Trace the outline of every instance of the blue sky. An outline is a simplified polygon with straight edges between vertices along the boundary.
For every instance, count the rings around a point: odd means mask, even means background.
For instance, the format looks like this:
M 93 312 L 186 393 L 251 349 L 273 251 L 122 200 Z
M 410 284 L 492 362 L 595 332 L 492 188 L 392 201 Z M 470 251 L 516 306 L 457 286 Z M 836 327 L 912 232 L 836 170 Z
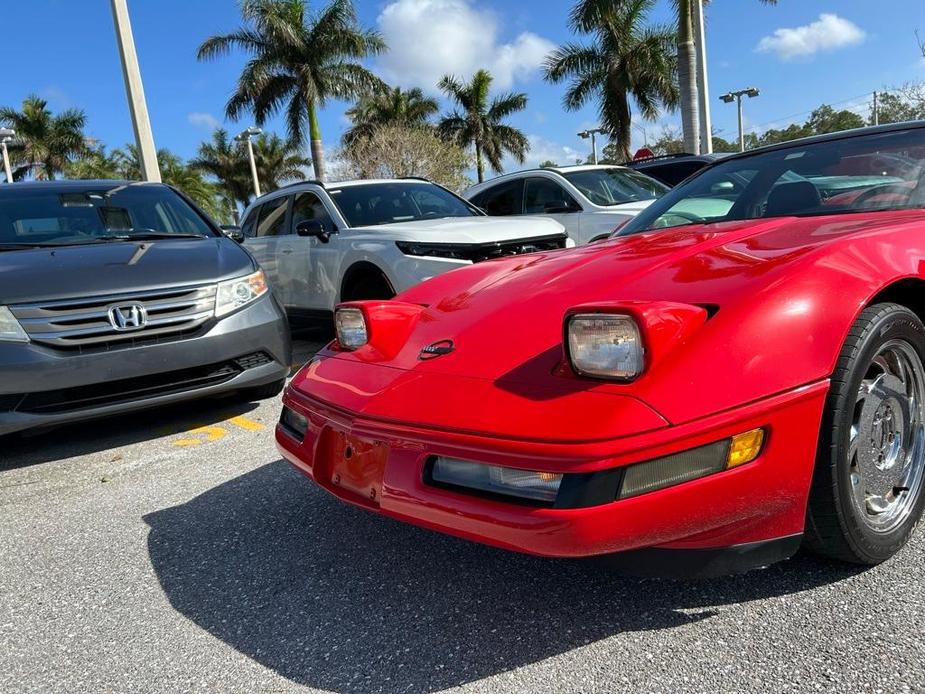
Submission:
M 754 85 L 761 88 L 762 96 L 747 103 L 747 123 L 760 129 L 805 118 L 822 101 L 866 110 L 869 91 L 925 78 L 925 64 L 916 47 L 914 29 L 925 37 L 925 4 L 920 0 L 782 0 L 779 7 L 766 7 L 754 0 L 714 0 L 708 11 L 708 44 L 715 127 L 728 139 L 735 138 L 735 110 L 714 98 L 725 90 Z M 564 86 L 543 83 L 538 68 L 548 48 L 573 38 L 566 25 L 570 2 L 555 0 L 355 0 L 363 24 L 381 29 L 394 50 L 369 65 L 392 83 L 423 86 L 433 92 L 435 79 L 446 70 L 463 75 L 485 65 L 493 69 L 502 88 L 527 92 L 530 107 L 512 121 L 532 138 L 533 148 L 528 164 L 551 158 L 562 164 L 587 153 L 587 146 L 574 133 L 595 123 L 595 109 L 566 114 L 560 106 Z M 0 104 L 17 106 L 26 95 L 35 92 L 48 100 L 52 108 L 79 107 L 87 112 L 89 134 L 115 147 L 132 140 L 108 0 L 31 0 L 5 3 L 2 22 L 6 65 L 0 78 Z M 240 22 L 235 0 L 128 0 L 157 145 L 189 157 L 223 118 L 223 108 L 244 58 L 239 55 L 199 64 L 194 53 L 205 36 L 234 29 Z M 345 125 L 344 104 L 331 102 L 321 116 L 325 145 L 334 147 Z M 677 122 L 677 115 L 667 114 L 656 123 L 641 122 L 651 137 L 665 125 Z M 669 20 L 669 2 L 661 0 L 652 20 Z M 234 132 L 250 123 L 226 123 Z M 283 131 L 282 124 L 273 120 L 267 128 Z

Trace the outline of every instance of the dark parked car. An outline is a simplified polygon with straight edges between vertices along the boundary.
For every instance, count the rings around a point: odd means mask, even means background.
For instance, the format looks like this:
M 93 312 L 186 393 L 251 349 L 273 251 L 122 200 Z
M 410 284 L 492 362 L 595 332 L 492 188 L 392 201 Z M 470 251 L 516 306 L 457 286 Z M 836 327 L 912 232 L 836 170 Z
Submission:
M 281 390 L 290 365 L 290 342 L 284 317 L 254 259 L 238 243 L 224 236 L 214 223 L 181 194 L 166 185 L 107 181 L 64 181 L 0 185 L 0 435 L 37 426 L 97 417 L 209 395 L 236 391 L 255 399 L 273 396 Z
M 674 187 L 695 173 L 718 160 L 729 155 L 716 153 L 712 154 L 696 155 L 681 153 L 652 157 L 628 162 L 624 165 L 652 177 L 670 187 Z

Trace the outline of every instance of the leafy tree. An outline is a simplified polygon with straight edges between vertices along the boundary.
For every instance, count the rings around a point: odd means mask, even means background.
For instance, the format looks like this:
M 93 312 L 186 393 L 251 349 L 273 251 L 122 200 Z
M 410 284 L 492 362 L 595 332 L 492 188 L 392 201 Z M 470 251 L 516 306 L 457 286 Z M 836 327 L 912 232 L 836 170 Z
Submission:
M 124 153 L 117 149 L 108 154 L 105 145 L 99 144 L 87 148 L 81 156 L 67 163 L 63 172 L 65 177 L 69 179 L 116 179 L 123 178 Z
M 425 96 L 421 89 L 415 88 L 405 91 L 398 86 L 387 92 L 363 97 L 352 107 L 346 111 L 346 116 L 351 120 L 352 126 L 343 134 L 343 144 L 349 145 L 361 137 L 369 136 L 377 128 L 384 125 L 401 125 L 415 127 L 427 125 L 431 117 L 437 113 L 439 107 L 435 99 Z
M 545 160 L 539 164 L 539 168 L 557 168 L 558 164 L 551 160 Z
M 0 124 L 15 129 L 17 141 L 10 153 L 14 164 L 13 179 L 20 180 L 31 174 L 37 179 L 51 180 L 64 171 L 68 164 L 86 150 L 83 131 L 86 121 L 84 111 L 69 108 L 58 115 L 53 115 L 47 106 L 47 101 L 35 95 L 29 95 L 23 102 L 21 111 L 11 107 L 0 107 Z
M 632 114 L 631 99 L 645 119 L 655 120 L 661 107 L 672 109 L 677 105 L 678 93 L 676 80 L 677 60 L 674 49 L 676 33 L 673 28 L 664 26 L 647 26 L 646 21 L 656 0 L 584 0 L 576 5 L 570 16 L 570 27 L 577 33 L 592 36 L 591 44 L 569 43 L 561 46 L 546 59 L 545 78 L 555 84 L 569 79 L 570 85 L 563 99 L 565 110 L 576 111 L 592 100 L 597 100 L 601 125 L 620 149 L 620 160 L 624 161 L 630 158 Z
M 460 109 L 443 117 L 439 125 L 439 132 L 463 148 L 473 146 L 479 183 L 484 180 L 484 158 L 495 173 L 503 173 L 502 160 L 506 152 L 523 164 L 530 143 L 521 131 L 505 123 L 509 116 L 526 108 L 527 96 L 522 93 L 508 93 L 490 100 L 490 88 L 493 78 L 487 70 L 482 69 L 477 71 L 468 83 L 462 83 L 455 76 L 445 75 L 439 83 L 440 88 Z
M 275 134 L 263 134 L 255 139 L 253 144 L 255 157 L 255 162 L 262 191 L 268 192 L 276 190 L 286 183 L 306 178 L 305 169 L 311 165 L 311 160 L 303 156 L 301 150 Z M 251 175 L 248 167 L 247 174 L 249 180 Z
M 247 156 L 241 144 L 228 137 L 228 133 L 223 129 L 216 129 L 213 133 L 211 142 L 202 142 L 198 149 L 198 156 L 190 161 L 190 165 L 217 179 L 229 208 L 236 209 L 238 204 L 245 206 L 249 203 L 253 189 L 252 179 Z
M 879 96 L 879 106 L 878 110 L 879 122 L 883 124 L 925 119 L 925 83 L 908 83 L 897 89 L 886 92 L 882 92 Z
M 813 134 L 824 134 L 862 127 L 866 124 L 864 119 L 858 114 L 848 110 L 841 110 L 837 111 L 828 105 L 823 105 L 813 111 L 805 126 Z
M 305 141 L 306 129 L 310 140 L 315 177 L 324 181 L 324 158 L 321 133 L 316 112 L 330 99 L 353 99 L 385 88 L 384 83 L 358 62 L 385 49 L 385 45 L 379 33 L 359 28 L 352 0 L 333 0 L 316 14 L 308 13 L 305 0 L 243 0 L 241 7 L 244 26 L 233 32 L 210 37 L 199 46 L 198 57 L 202 61 L 227 54 L 234 46 L 251 55 L 238 80 L 235 89 L 226 106 L 226 115 L 236 120 L 249 110 L 259 126 L 284 107 L 289 139 L 300 145 Z
M 378 127 L 366 136 L 355 140 L 342 148 L 339 154 L 343 169 L 340 173 L 343 178 L 398 178 L 410 176 L 419 176 L 458 191 L 469 186 L 464 172 L 471 164 L 471 159 L 459 145 L 441 138 L 432 128 L 393 124 Z

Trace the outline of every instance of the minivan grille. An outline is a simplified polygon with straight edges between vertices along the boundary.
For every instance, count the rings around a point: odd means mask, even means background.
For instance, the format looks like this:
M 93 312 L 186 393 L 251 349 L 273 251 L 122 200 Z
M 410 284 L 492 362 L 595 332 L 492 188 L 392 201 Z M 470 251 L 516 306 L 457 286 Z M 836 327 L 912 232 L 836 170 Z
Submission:
M 194 287 L 173 288 L 161 290 L 14 305 L 9 307 L 33 342 L 48 345 L 59 349 L 112 348 L 133 346 L 142 343 L 168 341 L 188 336 L 194 333 L 214 316 L 216 284 Z M 127 318 L 128 325 L 120 329 L 111 318 L 110 310 L 119 307 Z M 134 325 L 131 307 L 141 308 L 135 315 L 140 317 L 141 328 Z

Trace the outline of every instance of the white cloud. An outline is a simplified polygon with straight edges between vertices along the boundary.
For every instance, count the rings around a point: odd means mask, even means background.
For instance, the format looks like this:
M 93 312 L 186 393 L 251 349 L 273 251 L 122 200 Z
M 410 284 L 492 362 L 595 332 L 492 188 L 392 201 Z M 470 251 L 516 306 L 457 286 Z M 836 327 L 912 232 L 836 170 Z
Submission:
M 526 80 L 536 73 L 546 57 L 555 47 L 553 43 L 531 32 L 522 33 L 509 43 L 498 43 L 499 23 L 494 12 L 475 8 L 469 0 L 393 0 L 383 10 L 378 19 L 378 25 L 389 47 L 378 63 L 387 81 L 407 86 L 417 86 L 433 92 L 444 74 L 454 74 L 465 79 L 481 68 L 487 68 L 495 78 L 495 87 L 508 90 L 515 81 Z
M 776 29 L 772 35 L 762 38 L 757 47 L 758 52 L 773 52 L 782 60 L 788 61 L 797 58 L 811 57 L 820 52 L 828 52 L 862 43 L 866 37 L 866 33 L 851 21 L 830 13 L 822 13 L 818 20 L 807 25 L 797 27 Z
M 584 161 L 590 154 L 590 144 L 586 151 L 577 149 L 571 146 L 555 142 L 538 135 L 530 134 L 526 136 L 531 147 L 523 164 L 508 156 L 502 162 L 505 172 L 512 172 L 532 168 L 536 168 L 545 161 L 551 161 L 561 166 L 572 165 L 578 160 Z M 489 177 L 495 175 L 490 172 Z
M 189 123 L 195 126 L 210 130 L 214 130 L 220 127 L 221 124 L 219 120 L 210 114 L 202 112 L 193 112 L 188 114 L 187 118 Z

